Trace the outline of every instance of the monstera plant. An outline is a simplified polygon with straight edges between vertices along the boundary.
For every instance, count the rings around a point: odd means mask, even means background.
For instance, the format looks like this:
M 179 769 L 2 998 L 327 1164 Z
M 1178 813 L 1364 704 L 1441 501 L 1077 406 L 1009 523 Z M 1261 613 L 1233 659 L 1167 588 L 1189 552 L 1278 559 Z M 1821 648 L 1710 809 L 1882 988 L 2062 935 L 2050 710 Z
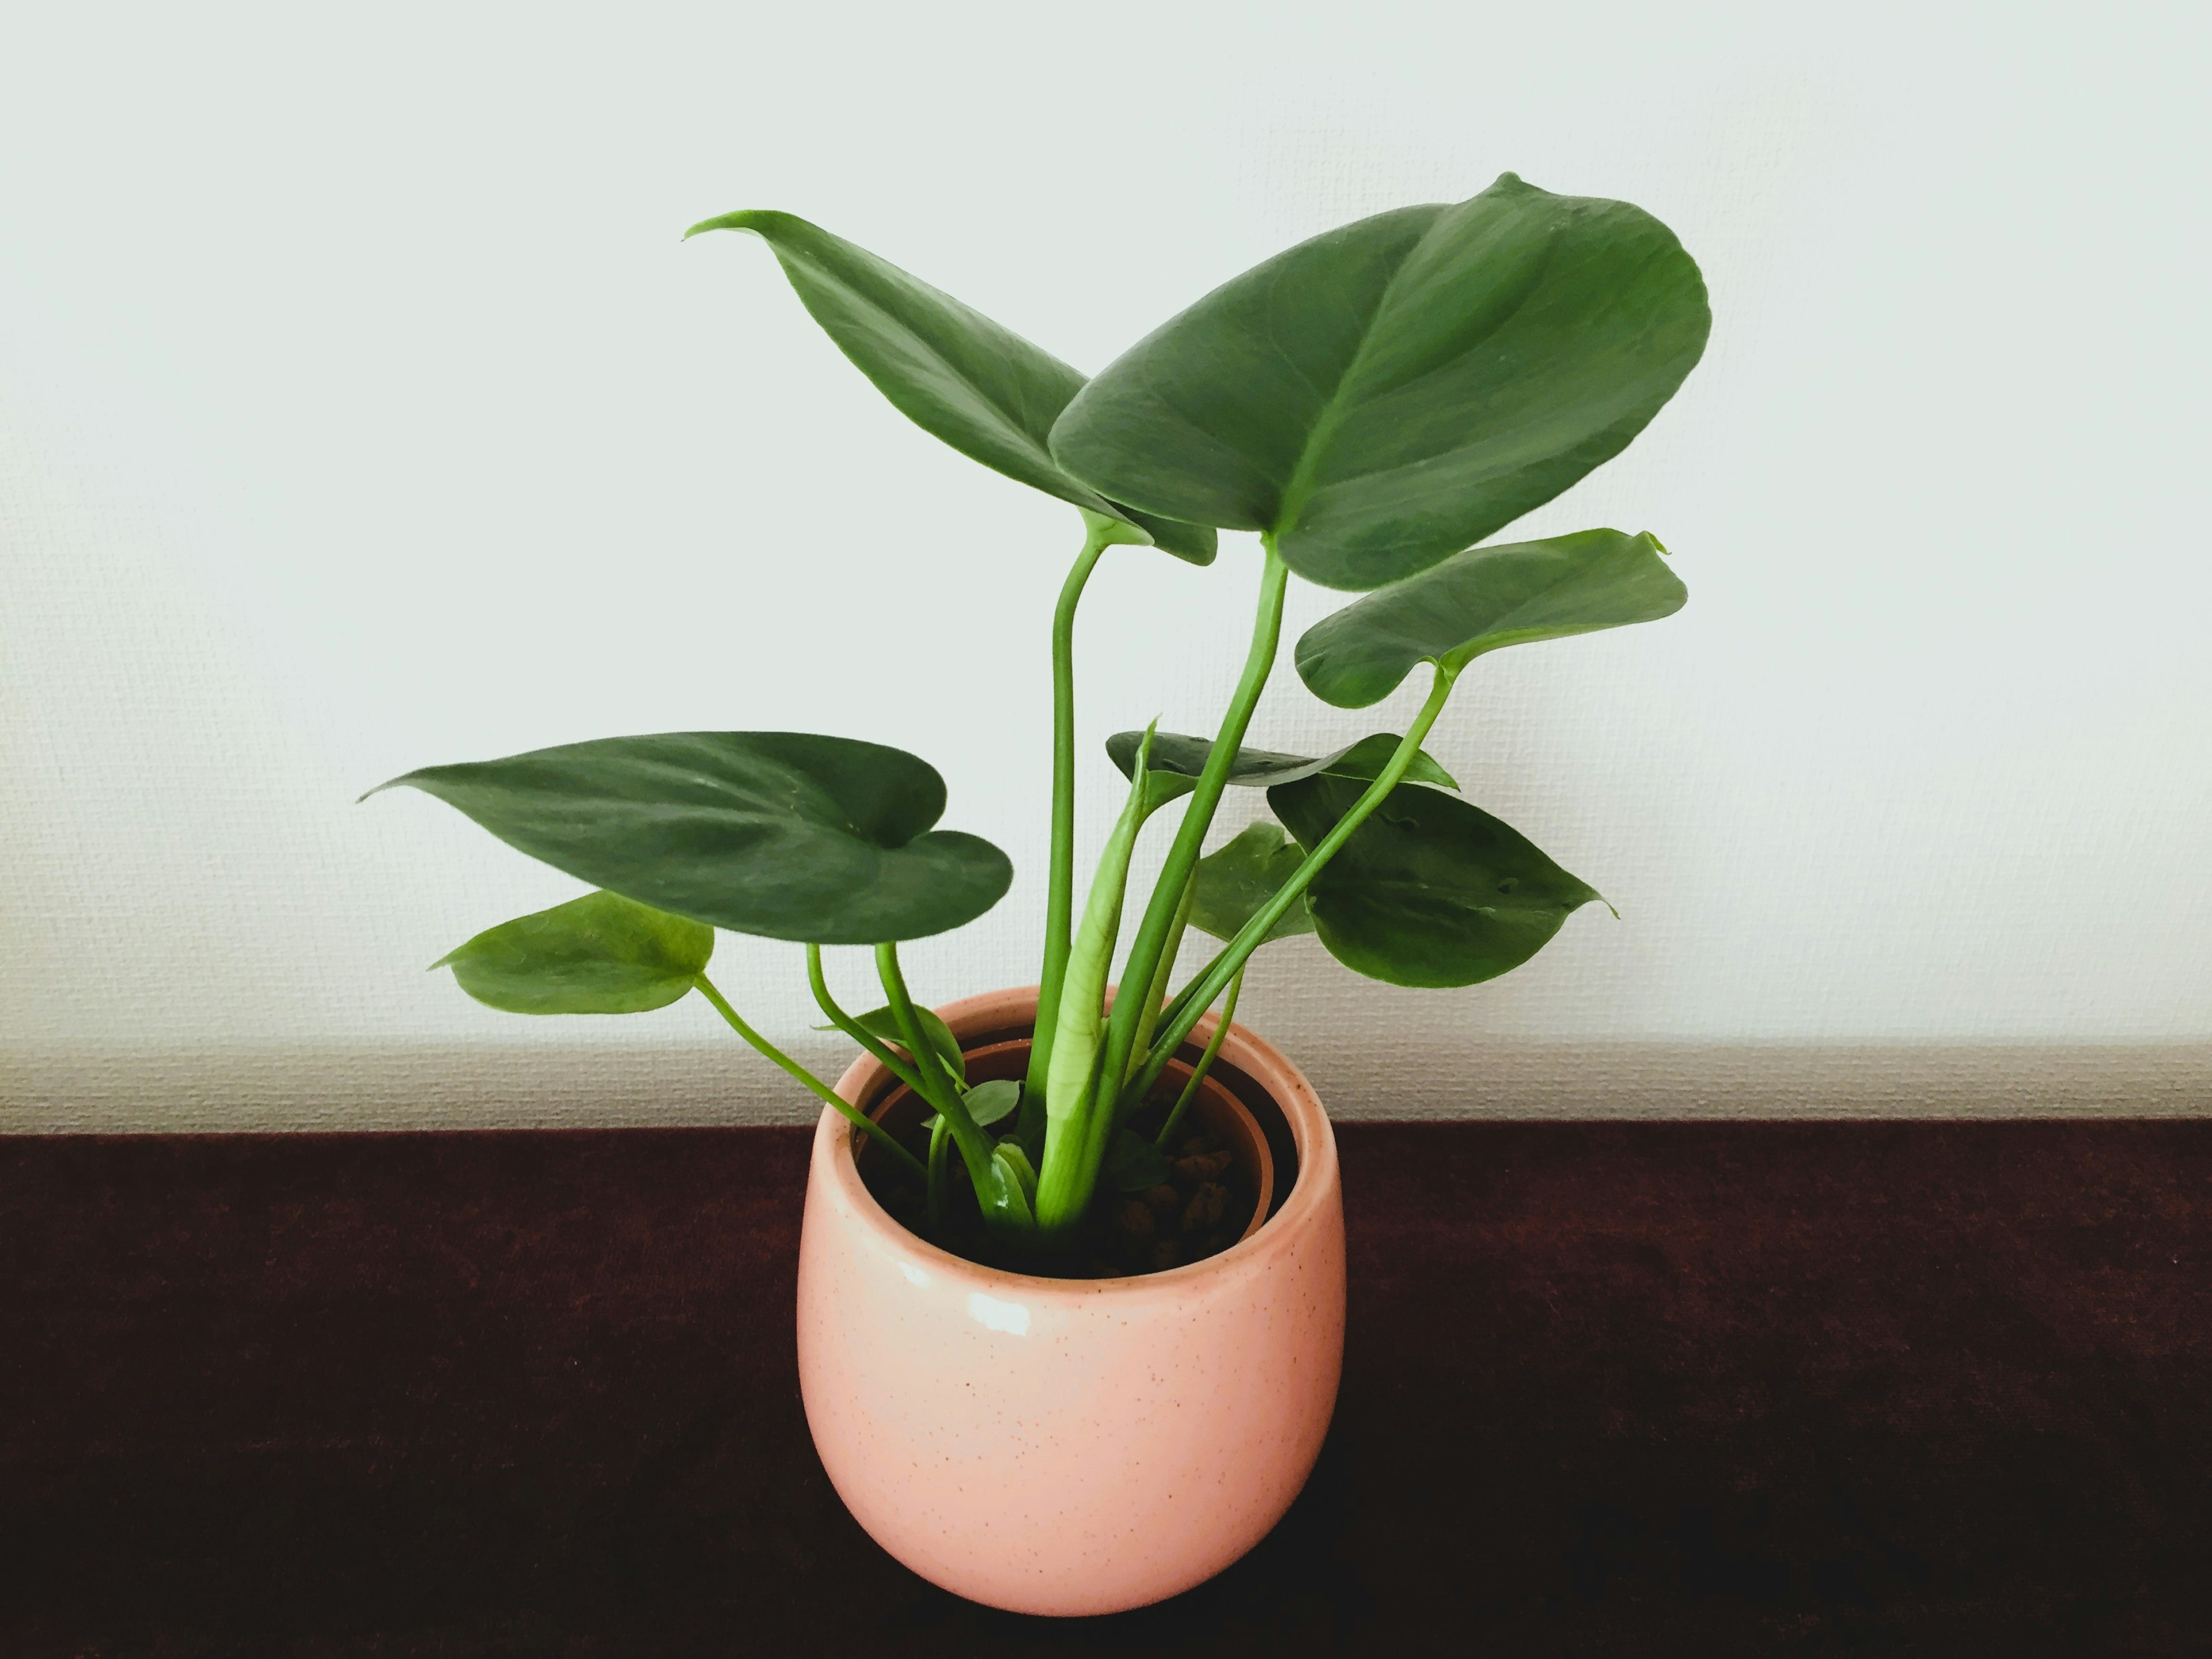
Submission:
M 1006 893 L 1012 867 L 998 848 L 938 824 L 947 799 L 940 775 L 915 756 L 844 735 L 704 731 L 603 738 L 487 761 L 429 767 L 392 781 L 441 798 L 514 847 L 591 885 L 586 896 L 481 933 L 444 958 L 465 991 L 495 1007 L 527 1013 L 634 1013 L 701 994 L 744 1039 L 870 1134 L 929 1192 L 929 1226 L 972 1203 L 996 1249 L 1048 1267 L 1094 1224 L 1103 1193 L 1143 1186 L 1221 1043 L 1249 957 L 1267 943 L 1310 932 L 1346 969 L 1403 987 L 1467 986 L 1526 963 L 1597 890 L 1472 802 L 1422 747 L 1462 677 L 1492 651 L 1668 617 L 1686 597 L 1656 538 L 1607 529 L 1504 544 L 1486 539 L 1620 453 L 1661 410 L 1701 356 L 1711 322 L 1699 270 L 1665 225 L 1626 203 L 1549 194 L 1510 173 L 1466 202 L 1393 210 L 1284 251 L 1199 300 L 1091 378 L 890 263 L 788 213 L 739 210 L 692 228 L 749 232 L 768 243 L 806 310 L 862 374 L 914 422 L 978 462 L 1073 507 L 1083 533 L 1050 623 L 1054 746 L 1041 992 L 1025 1079 L 968 1084 L 958 1042 L 908 991 L 898 945 L 971 922 Z M 1241 675 L 1212 732 L 1122 732 L 1106 744 L 1127 793 L 1078 908 L 1073 631 L 1086 580 L 1110 548 L 1132 546 L 1210 566 L 1221 530 L 1255 534 L 1256 609 Z M 799 944 L 823 1015 L 933 1108 L 927 1154 L 901 1143 L 748 1024 L 707 975 L 717 930 Z M 1424 671 L 1428 694 L 1404 732 L 1359 735 L 1321 757 L 1248 749 L 1244 735 L 1277 659 L 1285 591 L 1292 577 L 1359 595 L 1297 641 L 1295 672 L 1316 698 L 1346 711 L 1371 707 Z M 1176 1051 L 1217 1003 L 1224 1015 L 1164 1122 L 1146 1137 L 1132 1128 Z M 830 994 L 823 951 L 872 948 L 884 1006 L 854 1015 Z M 1263 789 L 1272 815 L 1207 854 L 1208 836 L 1230 788 Z M 1172 832 L 1150 892 L 1128 890 L 1133 851 L 1163 812 Z M 1192 927 L 1218 946 L 1186 984 L 1170 977 Z

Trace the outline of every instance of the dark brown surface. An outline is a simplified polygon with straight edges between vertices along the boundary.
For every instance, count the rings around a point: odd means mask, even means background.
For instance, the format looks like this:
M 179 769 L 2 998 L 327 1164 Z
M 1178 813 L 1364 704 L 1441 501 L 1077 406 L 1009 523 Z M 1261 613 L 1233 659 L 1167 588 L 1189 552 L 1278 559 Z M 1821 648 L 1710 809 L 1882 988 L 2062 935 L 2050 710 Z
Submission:
M 53 1654 L 1413 1653 L 2203 1653 L 2212 1623 L 2212 1122 L 1995 1124 L 1349 1126 L 1341 1133 L 1352 1252 L 1352 1342 L 1336 1429 L 1310 1489 L 1272 1539 L 1220 1579 L 1162 1608 L 1078 1625 L 1022 1620 L 961 1604 L 890 1563 L 842 1511 L 811 1451 L 796 1393 L 791 1310 L 804 1131 L 0 1140 L 0 1654 Z

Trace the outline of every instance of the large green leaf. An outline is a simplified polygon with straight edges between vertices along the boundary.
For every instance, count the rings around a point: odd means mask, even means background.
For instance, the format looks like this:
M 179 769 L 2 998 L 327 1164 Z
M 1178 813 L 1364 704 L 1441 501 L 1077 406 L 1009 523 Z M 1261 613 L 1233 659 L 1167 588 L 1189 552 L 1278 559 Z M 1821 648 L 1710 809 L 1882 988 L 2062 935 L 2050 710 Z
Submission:
M 752 232 L 767 241 L 805 308 L 845 354 L 902 414 L 954 448 L 1010 477 L 1093 512 L 1137 525 L 1156 545 L 1197 564 L 1211 563 L 1217 546 L 1213 529 L 1130 510 L 1114 503 L 1068 475 L 1050 456 L 1046 441 L 1055 417 L 1085 382 L 1081 373 L 970 307 L 866 250 L 790 213 L 745 210 L 702 222 L 686 234 L 720 229 Z
M 842 738 L 784 732 L 685 732 L 611 738 L 549 748 L 493 761 L 427 768 L 392 781 L 436 795 L 517 848 L 599 887 L 734 932 L 823 944 L 865 944 L 921 937 L 959 927 L 989 909 L 1010 885 L 1012 867 L 1000 849 L 972 835 L 933 830 L 946 799 L 942 777 L 921 759 L 896 749 Z
M 1389 695 L 1420 661 L 1434 662 L 1454 673 L 1478 655 L 1508 646 L 1571 635 L 1662 618 L 1682 608 L 1687 590 L 1666 563 L 1655 538 L 1600 529 L 1540 541 L 1479 547 L 1459 553 L 1421 574 L 1367 595 L 1310 629 L 1296 647 L 1297 672 L 1317 696 L 1343 708 L 1367 707 Z
M 1324 945 L 1343 963 L 1371 978 L 1414 987 L 1461 986 L 1498 976 L 1528 960 L 1553 936 L 1572 910 L 1601 896 L 1554 862 L 1510 826 L 1450 794 L 1401 786 L 1354 831 L 1307 890 L 1315 922 Z M 1318 776 L 1269 791 L 1269 804 L 1294 835 L 1310 845 L 1325 836 L 1364 791 L 1355 781 Z
M 1248 826 L 1221 849 L 1198 862 L 1191 921 L 1204 932 L 1225 942 L 1233 939 L 1296 871 L 1306 855 L 1306 849 L 1288 837 L 1276 823 L 1262 821 Z M 1315 931 L 1315 922 L 1304 895 L 1299 896 L 1270 929 L 1261 944 Z
M 1226 781 L 1231 785 L 1266 788 L 1320 773 L 1368 780 L 1376 776 L 1401 741 L 1395 734 L 1376 733 L 1319 759 L 1255 749 L 1239 749 Z M 1189 792 L 1206 762 L 1212 740 L 1185 734 L 1161 733 L 1154 735 L 1148 774 L 1148 787 L 1156 787 L 1164 800 Z M 1425 750 L 1418 750 L 1405 775 L 1407 781 L 1457 789 L 1456 781 Z M 1143 732 L 1115 732 L 1105 743 L 1109 757 L 1126 777 L 1131 775 Z
M 694 977 L 709 963 L 714 946 L 713 928 L 634 902 L 612 892 L 600 891 L 506 922 L 477 934 L 431 965 L 452 968 L 458 983 L 470 996 L 495 1008 L 522 1014 L 622 1014 L 654 1010 L 677 1001 L 694 988 Z
M 1190 521 L 1272 533 L 1291 568 L 1323 586 L 1364 590 L 1407 576 L 1480 540 L 1556 495 L 1625 447 L 1673 394 L 1702 354 L 1711 320 L 1698 269 L 1664 224 L 1626 203 L 1552 195 L 1507 173 L 1479 196 L 1454 206 L 1413 206 L 1358 221 L 1288 250 L 1217 289 L 1124 354 L 1075 396 L 1053 428 L 1050 450 L 1066 471 L 1118 501 Z

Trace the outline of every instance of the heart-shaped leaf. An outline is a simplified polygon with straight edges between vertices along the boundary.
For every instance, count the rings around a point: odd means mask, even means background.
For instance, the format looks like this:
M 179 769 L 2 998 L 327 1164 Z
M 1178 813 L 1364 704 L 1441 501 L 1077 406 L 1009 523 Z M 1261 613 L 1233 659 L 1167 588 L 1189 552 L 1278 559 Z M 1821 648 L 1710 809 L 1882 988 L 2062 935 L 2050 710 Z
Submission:
M 1249 825 L 1221 849 L 1197 863 L 1195 895 L 1190 921 L 1202 931 L 1225 942 L 1233 939 L 1292 875 L 1306 857 L 1306 849 L 1286 836 L 1277 823 L 1263 821 Z M 1270 929 L 1261 944 L 1315 931 L 1315 923 L 1304 896 L 1299 896 Z
M 1168 1158 L 1152 1142 L 1127 1128 L 1117 1129 L 1108 1148 L 1102 1172 L 1103 1178 L 1122 1193 L 1139 1192 L 1166 1183 L 1171 1170 Z
M 917 1006 L 915 1012 L 923 1034 L 945 1068 L 957 1081 L 965 1083 L 965 1061 L 957 1040 L 939 1016 L 927 1009 Z M 855 1017 L 854 1023 L 903 1054 L 906 1042 L 895 1012 L 887 1006 Z M 839 1029 L 833 1024 L 815 1027 L 825 1031 Z
M 1004 1120 L 1018 1109 L 1022 1085 L 1012 1079 L 995 1079 L 980 1083 L 965 1093 L 964 1103 L 971 1118 L 980 1127 L 988 1127 Z
M 1574 908 L 1601 896 L 1505 823 L 1450 794 L 1400 787 L 1358 827 L 1318 874 L 1306 893 L 1322 942 L 1341 963 L 1368 977 L 1413 987 L 1461 986 L 1498 976 L 1529 959 L 1551 939 Z M 1270 791 L 1270 806 L 1299 839 L 1310 843 L 1323 838 L 1364 792 L 1354 781 L 1318 776 Z
M 980 1127 L 987 1127 L 1005 1119 L 1018 1108 L 1021 1090 L 1019 1083 L 1010 1080 L 994 1080 L 982 1083 L 963 1092 L 963 1103 L 972 1121 Z M 941 1119 L 933 1113 L 923 1121 L 922 1127 L 934 1132 Z
M 1369 781 L 1377 775 L 1399 743 L 1397 736 L 1379 732 L 1319 759 L 1255 749 L 1241 749 L 1232 763 L 1227 781 L 1231 785 L 1265 788 L 1322 773 Z M 1188 793 L 1204 766 L 1212 742 L 1207 738 L 1182 734 L 1158 733 L 1154 736 L 1148 775 L 1148 790 L 1156 778 L 1168 780 L 1175 795 Z M 1404 780 L 1455 789 L 1458 784 L 1425 750 L 1417 751 Z M 1122 732 L 1109 737 L 1106 752 L 1125 777 L 1130 777 L 1143 732 Z
M 670 1005 L 689 994 L 712 957 L 714 931 L 707 926 L 633 902 L 612 892 L 599 891 L 481 932 L 431 966 L 451 968 L 460 988 L 480 1002 L 506 1012 L 527 1014 L 621 1014 L 649 1011 Z
M 1695 264 L 1665 225 L 1626 203 L 1552 195 L 1507 173 L 1479 196 L 1454 206 L 1413 206 L 1353 222 L 1286 251 L 1215 290 L 1118 358 L 1073 398 L 1052 428 L 1050 451 L 1066 471 L 1118 501 L 1194 522 L 1271 533 L 1291 568 L 1324 586 L 1362 591 L 1406 577 L 1486 537 L 1562 491 L 1625 447 L 1674 393 L 1701 356 L 1711 323 L 1704 283 Z
M 1434 662 L 1453 674 L 1480 654 L 1505 647 L 1655 620 L 1678 611 L 1686 601 L 1686 589 L 1668 566 L 1655 538 L 1600 529 L 1539 541 L 1472 548 L 1413 577 L 1369 594 L 1310 629 L 1296 647 L 1297 672 L 1316 696 L 1341 708 L 1367 707 L 1389 695 L 1420 661 Z
M 611 738 L 545 749 L 488 762 L 426 768 L 392 781 L 443 799 L 508 844 L 600 888 L 733 932 L 822 944 L 866 944 L 922 937 L 958 927 L 988 910 L 1006 891 L 1013 873 L 1005 854 L 974 835 L 932 830 L 945 803 L 944 780 L 923 760 L 895 748 L 841 738 L 787 732 L 690 732 Z
M 1213 530 L 1119 507 L 1067 474 L 1052 458 L 1045 443 L 1054 419 L 1085 381 L 1081 373 L 985 316 L 871 252 L 792 214 L 745 210 L 704 221 L 686 234 L 720 229 L 752 232 L 767 241 L 804 306 L 852 362 L 908 418 L 957 450 L 1003 474 L 1083 508 L 1137 526 L 1153 544 L 1195 564 L 1211 563 L 1217 550 Z

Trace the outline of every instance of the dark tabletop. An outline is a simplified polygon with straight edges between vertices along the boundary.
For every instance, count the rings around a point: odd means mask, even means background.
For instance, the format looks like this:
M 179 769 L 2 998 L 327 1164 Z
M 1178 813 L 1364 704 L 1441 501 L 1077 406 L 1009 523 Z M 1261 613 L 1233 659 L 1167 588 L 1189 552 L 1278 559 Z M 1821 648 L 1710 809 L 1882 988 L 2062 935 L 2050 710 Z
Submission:
M 1346 1125 L 1340 1132 L 1352 1264 L 1349 1354 L 1334 1431 L 1307 1493 L 1257 1552 L 1212 1583 L 1156 1609 L 1072 1624 L 990 1613 L 934 1589 L 884 1556 L 842 1510 L 810 1447 L 796 1389 L 792 1307 L 806 1130 L 0 1139 L 0 1654 L 1361 1654 L 2212 1652 L 2212 1121 L 2179 1122 Z

